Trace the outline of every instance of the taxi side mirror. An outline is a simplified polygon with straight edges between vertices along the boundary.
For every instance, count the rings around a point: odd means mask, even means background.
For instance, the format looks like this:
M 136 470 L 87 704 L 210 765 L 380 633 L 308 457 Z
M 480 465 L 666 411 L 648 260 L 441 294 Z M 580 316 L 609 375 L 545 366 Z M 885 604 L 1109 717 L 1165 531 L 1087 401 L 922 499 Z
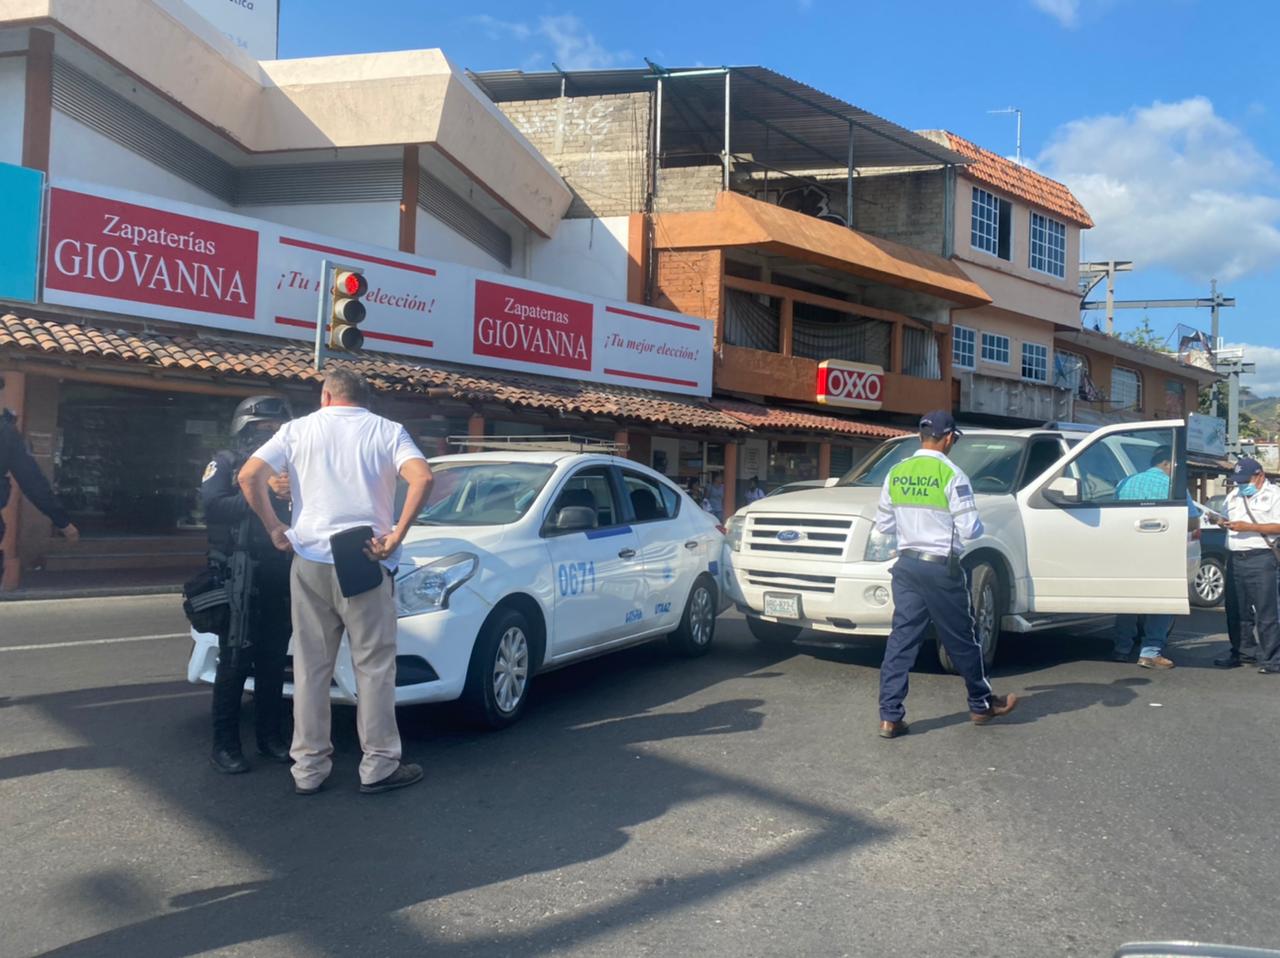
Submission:
M 1080 480 L 1067 476 L 1061 476 L 1051 481 L 1044 489 L 1043 494 L 1045 499 L 1057 505 L 1077 503 L 1081 501 Z
M 551 525 L 551 530 L 558 533 L 580 531 L 595 528 L 597 524 L 597 516 L 595 510 L 586 506 L 566 506 L 558 511 Z

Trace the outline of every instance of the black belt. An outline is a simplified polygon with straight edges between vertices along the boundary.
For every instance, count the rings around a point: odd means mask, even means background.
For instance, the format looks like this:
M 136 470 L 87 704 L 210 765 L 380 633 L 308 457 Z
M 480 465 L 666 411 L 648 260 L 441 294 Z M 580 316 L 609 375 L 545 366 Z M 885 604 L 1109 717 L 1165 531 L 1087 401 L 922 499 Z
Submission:
M 938 564 L 947 564 L 949 561 L 949 557 L 928 553 L 913 549 L 904 549 L 899 552 L 900 556 L 907 557 L 921 561 Z

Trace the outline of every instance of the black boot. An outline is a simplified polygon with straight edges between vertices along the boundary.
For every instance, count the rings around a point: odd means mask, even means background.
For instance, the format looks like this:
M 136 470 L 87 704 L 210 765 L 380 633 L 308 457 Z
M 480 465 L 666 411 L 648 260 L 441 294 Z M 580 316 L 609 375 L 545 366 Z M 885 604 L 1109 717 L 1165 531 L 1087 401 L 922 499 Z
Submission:
M 237 774 L 249 771 L 250 766 L 243 756 L 240 740 L 240 707 L 244 683 L 244 674 L 232 668 L 220 657 L 215 677 L 212 700 L 213 746 L 210 761 L 218 771 L 228 774 Z
M 250 771 L 251 767 L 244 757 L 238 744 L 231 747 L 215 746 L 210 757 L 211 763 L 217 771 L 227 774 L 238 774 Z

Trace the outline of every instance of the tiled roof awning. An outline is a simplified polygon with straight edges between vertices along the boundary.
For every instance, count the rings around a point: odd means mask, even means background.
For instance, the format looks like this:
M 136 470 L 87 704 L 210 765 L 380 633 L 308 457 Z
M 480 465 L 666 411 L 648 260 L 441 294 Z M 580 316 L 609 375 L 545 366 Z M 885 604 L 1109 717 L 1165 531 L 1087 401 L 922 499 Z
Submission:
M 659 244 L 663 249 L 693 249 L 745 247 L 767 250 L 890 286 L 926 293 L 963 307 L 991 304 L 992 298 L 948 259 L 732 192 L 720 192 L 714 211 L 660 214 L 654 218 Z
M 866 438 L 887 439 L 909 434 L 906 430 L 849 419 L 792 409 L 763 406 L 747 402 L 713 398 L 712 405 L 752 429 L 780 431 L 798 431 L 827 433 Z
M 749 427 L 700 400 L 643 390 L 543 377 L 518 376 L 424 361 L 409 363 L 400 357 L 364 352 L 351 359 L 333 360 L 361 372 L 379 392 L 391 394 L 421 394 L 427 389 L 446 390 L 449 397 L 466 402 L 490 402 L 528 410 L 559 411 L 715 433 L 746 433 Z M 205 373 L 212 377 L 239 377 L 284 384 L 318 384 L 322 377 L 312 367 L 312 350 L 298 343 L 253 343 L 200 334 L 190 336 L 100 328 L 57 320 L 22 318 L 10 314 L 0 317 L 0 354 L 16 352 L 52 358 L 70 357 L 175 372 Z

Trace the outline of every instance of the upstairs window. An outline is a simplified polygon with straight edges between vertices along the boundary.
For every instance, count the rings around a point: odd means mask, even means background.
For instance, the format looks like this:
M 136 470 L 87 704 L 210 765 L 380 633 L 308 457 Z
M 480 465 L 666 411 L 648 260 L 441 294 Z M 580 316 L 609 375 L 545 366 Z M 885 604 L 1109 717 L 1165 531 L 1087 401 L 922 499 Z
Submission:
M 1023 379 L 1039 382 L 1047 382 L 1048 358 L 1048 350 L 1045 345 L 1033 343 L 1023 343 L 1021 353 L 1021 375 Z
M 962 369 L 973 369 L 975 365 L 976 349 L 976 335 L 973 329 L 956 325 L 953 329 L 953 366 Z
M 1030 268 L 1061 278 L 1065 277 L 1066 228 L 1064 224 L 1032 211 L 1031 216 L 1030 249 Z
M 1134 370 L 1118 366 L 1113 369 L 1111 380 L 1111 402 L 1114 408 L 1123 410 L 1140 408 L 1142 399 L 1141 392 L 1141 378 L 1138 372 Z
M 1010 201 L 1002 199 L 983 189 L 974 186 L 972 195 L 971 243 L 973 247 L 1006 260 L 1011 260 L 1011 243 L 1012 205 Z
M 981 355 L 982 361 L 987 362 L 1008 365 L 1010 361 L 1010 340 L 1008 336 L 984 332 L 982 336 Z

